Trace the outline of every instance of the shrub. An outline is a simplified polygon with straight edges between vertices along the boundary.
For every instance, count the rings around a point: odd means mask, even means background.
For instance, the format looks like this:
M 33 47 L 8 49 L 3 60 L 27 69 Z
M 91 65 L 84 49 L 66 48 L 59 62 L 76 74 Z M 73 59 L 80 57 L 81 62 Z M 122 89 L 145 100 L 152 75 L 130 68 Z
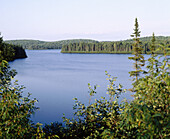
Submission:
M 35 108 L 35 103 L 38 101 L 35 99 L 30 99 L 30 95 L 29 93 L 27 97 L 23 97 L 23 91 L 24 87 L 18 85 L 17 81 L 16 80 L 13 84 L 12 82 L 12 78 L 16 75 L 16 71 L 14 70 L 10 70 L 9 67 L 8 63 L 6 61 L 2 61 L 0 64 L 0 113 L 0 136 L 6 138 L 27 138 L 33 136 L 34 132 L 36 131 L 33 124 L 30 119 L 31 116 L 37 108 L 36 106 Z

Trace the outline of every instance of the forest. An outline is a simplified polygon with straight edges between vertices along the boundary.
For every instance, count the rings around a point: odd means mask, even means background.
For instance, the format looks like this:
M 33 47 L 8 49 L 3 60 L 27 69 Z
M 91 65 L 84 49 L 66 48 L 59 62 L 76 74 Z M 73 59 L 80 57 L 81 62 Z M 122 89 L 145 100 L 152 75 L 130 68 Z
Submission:
M 122 41 L 108 42 L 92 42 L 84 43 L 86 42 L 73 43 L 67 44 L 62 46 L 62 53 L 118 53 L 116 54 L 122 53 L 120 54 L 132 53 L 133 49 L 133 40 L 131 39 Z M 140 39 L 140 45 L 143 50 L 142 51 L 143 54 L 145 54 L 150 51 L 150 49 L 151 41 L 152 37 L 144 37 Z M 169 46 L 170 48 L 170 37 L 157 36 L 156 39 L 156 47 L 158 47 L 160 46 L 158 45 L 163 43 Z M 157 51 L 157 53 L 162 53 L 161 51 Z
M 7 43 L 21 46 L 25 49 L 37 50 L 46 49 L 62 49 L 61 53 L 114 53 L 120 53 L 124 54 L 128 53 L 132 53 L 133 49 L 132 42 L 133 44 L 133 40 L 131 39 L 119 41 L 108 41 L 110 42 L 103 41 L 99 42 L 99 41 L 84 39 L 75 39 L 73 40 L 64 40 L 60 41 L 50 42 L 35 40 L 14 40 L 4 41 Z M 149 51 L 150 51 L 149 47 L 151 43 L 152 36 L 148 37 L 143 37 L 140 39 L 141 43 L 142 44 L 140 44 L 143 49 L 143 53 L 145 54 Z M 160 44 L 163 43 L 170 46 L 170 38 L 168 35 L 167 37 L 163 36 L 156 36 L 156 44 Z M 157 51 L 157 53 L 162 53 L 161 51 Z M 159 45 L 155 46 L 158 47 Z
M 132 44 L 133 48 L 133 52 L 129 59 L 133 61 L 134 67 L 133 71 L 128 72 L 132 79 L 132 87 L 127 89 L 120 84 L 115 83 L 116 81 L 116 77 L 112 77 L 106 70 L 107 79 L 109 83 L 107 88 L 108 100 L 106 97 L 102 97 L 93 101 L 89 98 L 89 104 L 86 105 L 79 101 L 78 98 L 74 98 L 75 102 L 74 106 L 73 106 L 75 118 L 71 119 L 63 116 L 63 121 L 64 125 L 60 123 L 54 122 L 48 125 L 47 124 L 43 126 L 39 123 L 33 123 L 30 118 L 37 109 L 36 104 L 38 99 L 32 99 L 29 93 L 27 97 L 23 96 L 23 91 L 24 87 L 19 85 L 17 82 L 12 80 L 16 74 L 16 70 L 11 70 L 8 63 L 4 60 L 0 60 L 0 134 L 0 138 L 15 138 L 13 139 L 32 138 L 38 139 L 45 138 L 82 139 L 98 139 L 102 138 L 104 139 L 125 138 L 129 139 L 134 138 L 145 139 L 149 138 L 154 139 L 168 139 L 170 135 L 170 93 L 170 69 L 169 58 L 166 53 L 170 50 L 169 45 L 165 42 L 156 49 L 156 38 L 153 33 L 149 47 L 150 51 L 147 55 L 151 56 L 146 60 L 142 54 L 143 53 L 143 49 L 140 44 L 140 34 L 138 21 L 136 17 L 134 31 L 131 36 L 133 40 Z M 133 93 L 134 99 L 129 102 L 125 100 L 121 102 L 118 101 L 121 94 L 129 91 Z M 95 97 L 97 86 L 92 87 L 89 83 L 89 94 L 90 98 Z M 163 55 L 156 55 L 157 50 L 163 52 Z
M 26 58 L 27 56 L 25 50 L 20 46 L 12 44 L 5 43 L 3 40 L 3 37 L 0 37 L 0 59 L 3 60 L 1 59 L 8 61 L 12 61 L 19 58 Z
M 65 40 L 50 42 L 35 40 L 12 40 L 4 41 L 7 43 L 21 46 L 25 49 L 35 50 L 48 49 L 61 49 L 62 47 L 62 45 L 66 45 L 67 44 L 72 43 L 87 42 L 85 43 L 92 42 L 98 42 L 94 40 L 80 39 L 75 39 L 73 40 Z

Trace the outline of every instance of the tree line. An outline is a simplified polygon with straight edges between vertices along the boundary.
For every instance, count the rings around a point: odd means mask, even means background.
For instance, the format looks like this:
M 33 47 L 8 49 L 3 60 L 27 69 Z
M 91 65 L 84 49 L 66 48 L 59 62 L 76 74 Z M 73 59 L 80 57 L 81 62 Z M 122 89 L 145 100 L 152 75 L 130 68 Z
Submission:
M 65 40 L 50 42 L 35 40 L 9 40 L 4 42 L 11 44 L 18 45 L 19 45 L 23 47 L 25 49 L 35 50 L 48 49 L 60 49 L 63 47 L 61 46 L 67 44 L 72 43 L 87 42 L 98 42 L 94 40 L 82 39 L 74 39 L 72 40 Z
M 3 60 L 1 59 L 8 61 L 12 61 L 19 58 L 26 58 L 27 56 L 25 50 L 20 46 L 6 43 L 3 41 L 3 37 L 0 37 L 0 60 Z
M 92 43 L 94 42 L 86 43 L 85 42 L 73 43 L 67 44 L 62 46 L 62 53 L 132 53 L 133 51 L 133 40 L 125 40 L 125 41 L 107 42 L 98 42 Z M 140 45 L 142 49 L 142 53 L 145 54 L 150 51 L 150 49 L 151 41 L 152 37 L 145 37 L 141 39 Z M 156 39 L 156 43 L 159 44 L 163 43 L 170 46 L 170 37 L 166 37 L 160 36 L 159 37 L 155 37 Z M 160 51 L 156 53 L 163 53 Z M 158 47 L 159 47 L 159 45 L 155 46 Z
M 133 49 L 132 42 L 133 44 L 133 40 L 131 39 L 120 41 L 105 42 L 105 41 L 100 42 L 95 40 L 81 39 L 75 39 L 73 40 L 66 40 L 50 42 L 35 40 L 12 40 L 4 41 L 7 43 L 16 45 L 21 46 L 25 49 L 37 50 L 46 49 L 62 49 L 62 52 L 65 53 L 132 53 Z M 143 49 L 143 53 L 147 53 L 147 51 L 150 51 L 149 46 L 150 46 L 152 37 L 142 37 L 141 40 L 141 46 Z M 160 44 L 163 43 L 168 45 L 169 44 L 170 46 L 170 37 L 160 36 L 156 36 L 156 44 Z

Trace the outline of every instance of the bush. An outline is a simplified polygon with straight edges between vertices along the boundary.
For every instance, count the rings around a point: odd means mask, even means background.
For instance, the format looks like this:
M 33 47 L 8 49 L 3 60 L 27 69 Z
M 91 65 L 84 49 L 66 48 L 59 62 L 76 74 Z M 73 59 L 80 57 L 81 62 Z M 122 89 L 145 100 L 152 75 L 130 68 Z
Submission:
M 31 116 L 37 108 L 35 107 L 35 103 L 38 101 L 35 99 L 30 100 L 30 95 L 29 93 L 27 97 L 23 97 L 23 91 L 24 87 L 18 85 L 17 80 L 13 83 L 11 82 L 12 78 L 16 75 L 16 71 L 14 70 L 10 70 L 9 67 L 8 63 L 6 61 L 2 61 L 0 64 L 0 113 L 0 136 L 6 138 L 27 138 L 33 136 L 36 130 L 33 124 L 30 119 Z

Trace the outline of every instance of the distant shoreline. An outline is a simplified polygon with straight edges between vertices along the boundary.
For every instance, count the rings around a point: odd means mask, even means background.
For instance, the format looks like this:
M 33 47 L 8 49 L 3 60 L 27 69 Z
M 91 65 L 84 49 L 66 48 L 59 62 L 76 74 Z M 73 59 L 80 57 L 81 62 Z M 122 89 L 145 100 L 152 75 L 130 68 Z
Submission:
M 98 51 L 94 52 L 96 51 L 92 52 L 80 51 L 71 51 L 65 52 L 67 51 L 61 51 L 61 53 L 65 53 L 78 54 L 132 54 L 132 52 L 102 52 Z

